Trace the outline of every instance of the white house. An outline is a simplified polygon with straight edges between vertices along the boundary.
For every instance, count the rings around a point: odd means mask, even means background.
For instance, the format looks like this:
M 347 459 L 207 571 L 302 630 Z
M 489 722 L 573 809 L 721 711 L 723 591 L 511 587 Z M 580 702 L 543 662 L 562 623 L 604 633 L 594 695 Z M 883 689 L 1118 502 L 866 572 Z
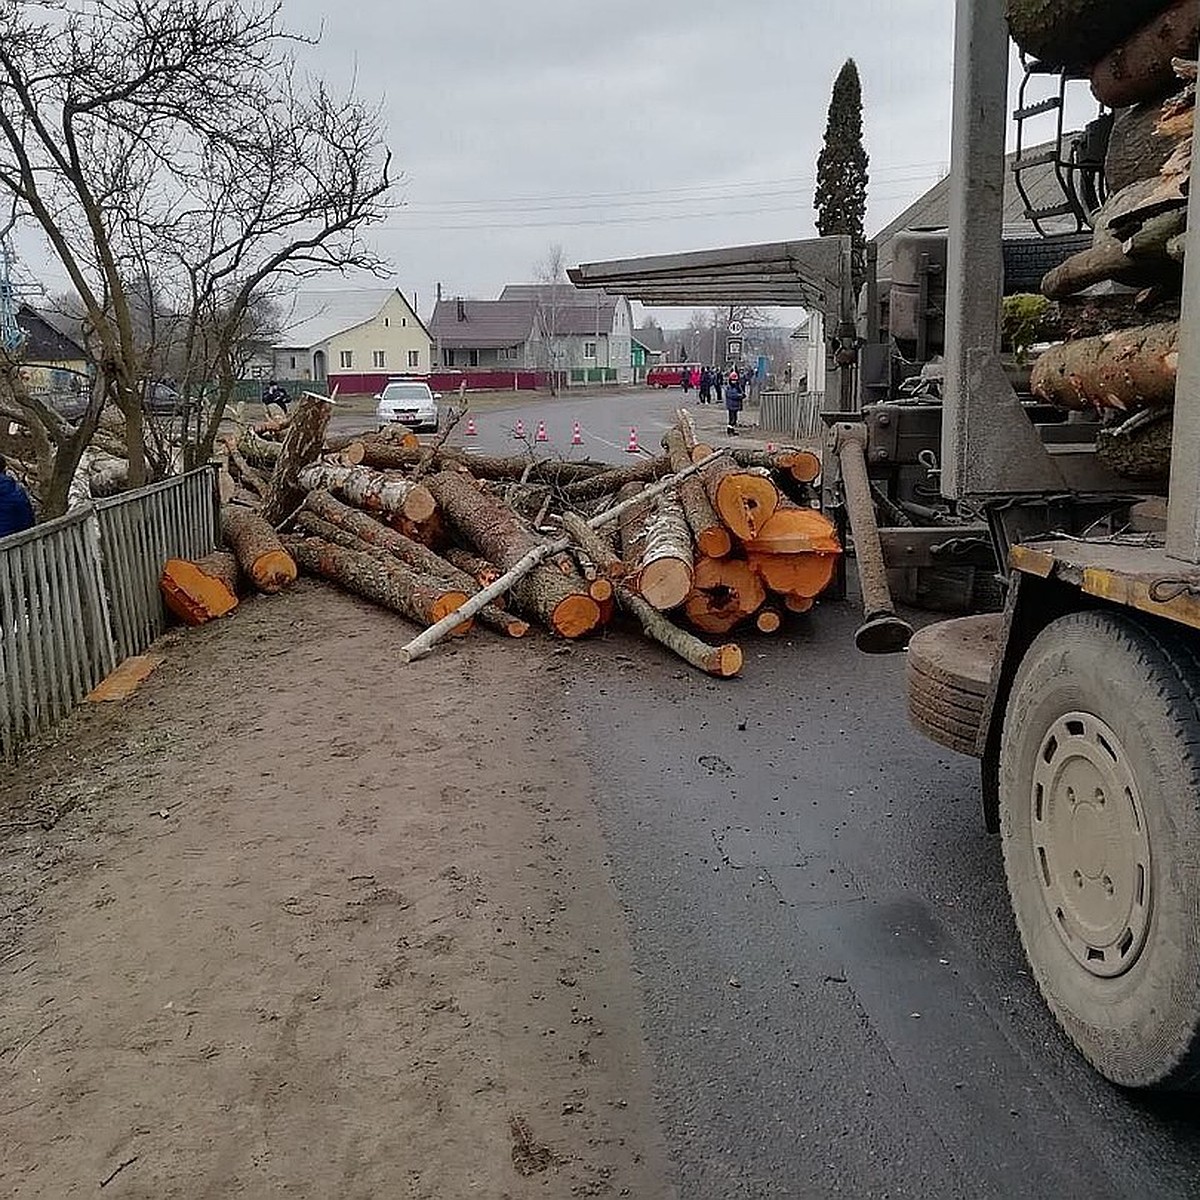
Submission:
M 348 395 L 378 391 L 389 376 L 400 374 L 429 374 L 433 365 L 433 339 L 412 305 L 397 287 L 365 287 L 334 291 L 315 291 L 296 294 L 284 312 L 283 326 L 275 340 L 273 355 L 274 376 L 280 380 L 326 381 Z

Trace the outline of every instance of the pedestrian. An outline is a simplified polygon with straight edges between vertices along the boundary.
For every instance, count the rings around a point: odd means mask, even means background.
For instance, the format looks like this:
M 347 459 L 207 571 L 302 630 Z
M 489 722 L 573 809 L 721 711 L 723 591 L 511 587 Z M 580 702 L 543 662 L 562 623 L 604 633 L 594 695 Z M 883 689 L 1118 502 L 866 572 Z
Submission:
M 712 394 L 713 402 L 719 407 L 723 402 L 723 377 L 720 369 L 714 367 L 712 371 Z
M 278 405 L 286 418 L 290 398 L 289 393 L 273 379 L 268 381 L 263 391 L 261 399 L 265 409 L 272 404 Z
M 742 410 L 745 393 L 736 368 L 730 372 L 729 380 L 724 390 L 725 405 L 728 418 L 727 433 L 732 435 L 737 433 L 737 427 L 738 413 Z
M 685 394 L 691 390 L 692 382 L 692 376 L 690 367 L 684 363 L 681 372 L 681 387 Z
M 30 528 L 35 524 L 35 518 L 28 492 L 11 476 L 7 474 L 7 460 L 0 454 L 0 539 L 12 534 L 18 533 Z
M 712 381 L 712 372 L 707 366 L 701 369 L 699 385 L 699 401 L 702 405 L 711 403 Z

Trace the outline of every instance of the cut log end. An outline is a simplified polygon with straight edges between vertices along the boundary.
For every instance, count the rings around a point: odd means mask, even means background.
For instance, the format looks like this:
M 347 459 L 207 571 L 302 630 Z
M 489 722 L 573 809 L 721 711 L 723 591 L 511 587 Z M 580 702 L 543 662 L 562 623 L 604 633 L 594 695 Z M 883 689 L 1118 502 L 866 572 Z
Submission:
M 784 598 L 784 604 L 788 611 L 794 614 L 804 614 L 810 612 L 815 604 L 814 597 L 796 594 L 786 594 Z
M 554 608 L 550 623 L 554 632 L 567 639 L 575 639 L 588 635 L 601 625 L 601 611 L 599 603 L 588 594 L 570 594 L 562 599 Z
M 821 459 L 816 453 L 806 450 L 794 452 L 788 467 L 789 473 L 798 482 L 806 484 L 813 484 L 821 475 Z
M 764 608 L 756 615 L 755 624 L 759 632 L 765 634 L 773 634 L 779 631 L 783 624 L 781 614 L 774 609 Z
M 277 593 L 296 579 L 298 573 L 296 564 L 292 557 L 284 550 L 269 550 L 254 560 L 248 572 L 256 587 L 261 591 L 268 594 Z
M 436 511 L 437 505 L 431 492 L 425 487 L 421 485 L 415 485 L 405 499 L 402 508 L 403 515 L 410 520 L 419 524 L 430 520 Z
M 730 530 L 743 541 L 752 541 L 774 514 L 780 499 L 778 489 L 768 477 L 747 472 L 733 472 L 721 479 L 716 491 L 714 507 Z
M 728 530 L 722 526 L 715 525 L 701 531 L 697 536 L 697 547 L 703 556 L 713 558 L 725 558 L 732 552 L 733 545 L 732 538 Z
M 729 643 L 714 648 L 712 653 L 705 662 L 705 670 L 711 675 L 722 678 L 732 678 L 738 675 L 741 671 L 744 659 L 743 652 L 737 644 Z
M 588 594 L 602 607 L 614 597 L 614 587 L 612 582 L 607 576 L 600 576 L 588 584 Z
M 238 606 L 237 596 L 223 580 L 206 573 L 195 563 L 181 559 L 169 559 L 164 567 L 160 587 L 168 610 L 189 626 L 197 626 L 213 619 L 226 615 Z
M 447 591 L 440 595 L 432 604 L 431 611 L 432 623 L 442 619 L 461 608 L 467 601 L 469 597 L 465 592 L 457 591 Z M 463 636 L 471 631 L 473 624 L 473 619 L 468 619 L 451 631 L 451 636 Z
M 687 564 L 675 558 L 661 558 L 646 565 L 639 574 L 638 590 L 645 600 L 661 611 L 672 609 L 683 603 L 691 591 L 693 575 Z

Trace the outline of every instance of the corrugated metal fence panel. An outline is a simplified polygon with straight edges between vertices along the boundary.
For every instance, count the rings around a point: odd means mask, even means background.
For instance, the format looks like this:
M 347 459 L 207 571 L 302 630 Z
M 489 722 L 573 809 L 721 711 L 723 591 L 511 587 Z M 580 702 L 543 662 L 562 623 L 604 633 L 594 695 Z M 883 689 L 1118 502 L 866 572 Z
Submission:
M 825 406 L 825 393 L 810 393 L 800 394 L 797 399 L 792 436 L 796 440 L 817 438 L 822 436 L 822 423 L 819 417 Z
M 90 507 L 0 542 L 0 749 L 7 758 L 20 740 L 55 723 L 80 701 L 116 664 L 103 588 L 96 519 Z
M 195 558 L 212 551 L 216 542 L 215 468 L 208 466 L 132 492 L 96 502 L 105 585 L 110 605 L 113 633 L 119 659 L 142 652 L 166 628 L 166 616 L 158 585 L 162 569 L 169 557 Z
M 760 428 L 793 440 L 807 440 L 821 436 L 822 426 L 820 415 L 824 405 L 825 393 L 765 392 L 760 393 L 760 409 L 759 422 Z

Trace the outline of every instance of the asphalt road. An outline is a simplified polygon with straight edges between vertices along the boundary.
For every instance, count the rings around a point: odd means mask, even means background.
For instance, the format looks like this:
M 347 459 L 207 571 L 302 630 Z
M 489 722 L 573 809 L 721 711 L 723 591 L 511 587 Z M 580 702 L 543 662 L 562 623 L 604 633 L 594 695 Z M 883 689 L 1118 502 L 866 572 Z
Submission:
M 1058 1032 L 1027 973 L 1009 910 L 997 840 L 983 830 L 976 764 L 930 744 L 908 729 L 903 706 L 903 659 L 860 657 L 851 644 L 856 615 L 850 605 L 829 602 L 786 642 L 749 642 L 744 679 L 719 684 L 680 672 L 666 659 L 628 661 L 615 679 L 611 662 L 597 660 L 570 697 L 586 732 L 614 877 L 628 914 L 644 996 L 646 1032 L 656 1064 L 659 1108 L 684 1200 L 784 1197 L 1194 1197 L 1200 1194 L 1200 1127 L 1193 1102 L 1139 1100 L 1100 1081 Z

